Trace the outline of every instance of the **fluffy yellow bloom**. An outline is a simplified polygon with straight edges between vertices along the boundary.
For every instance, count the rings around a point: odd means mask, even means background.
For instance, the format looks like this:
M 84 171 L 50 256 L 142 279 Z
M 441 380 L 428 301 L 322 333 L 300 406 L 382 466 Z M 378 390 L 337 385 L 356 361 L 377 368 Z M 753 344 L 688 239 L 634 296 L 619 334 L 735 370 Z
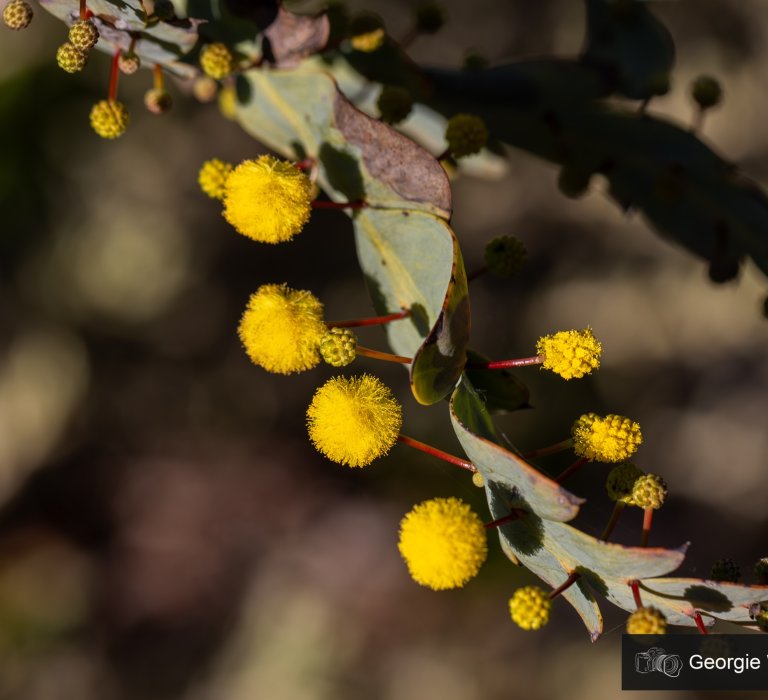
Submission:
M 581 378 L 599 367 L 602 349 L 600 343 L 594 336 L 590 328 L 579 331 L 575 330 L 563 331 L 540 338 L 536 347 L 537 354 L 543 356 L 543 367 L 554 372 L 567 380 Z
M 101 138 L 112 139 L 120 137 L 125 131 L 129 123 L 129 114 L 124 104 L 120 102 L 111 100 L 102 100 L 93 106 L 90 113 L 90 122 L 93 129 Z
M 509 602 L 509 609 L 512 620 L 520 627 L 525 630 L 537 630 L 547 624 L 549 620 L 552 603 L 544 589 L 534 586 L 527 586 L 516 590 Z
M 417 583 L 435 590 L 442 590 L 462 587 L 477 574 L 487 557 L 487 541 L 486 530 L 480 518 L 471 509 L 469 505 L 456 498 L 435 498 L 416 505 L 401 521 L 398 547 L 411 576 Z
M 309 437 L 316 448 L 331 460 L 352 467 L 362 467 L 388 452 L 396 442 L 402 422 L 402 409 L 389 388 L 373 375 L 365 375 L 349 378 L 341 376 L 332 378 L 316 391 L 307 412 Z
M 571 431 L 574 444 L 574 450 L 577 455 L 594 461 L 607 462 L 623 462 L 636 452 L 642 441 L 642 436 L 639 424 L 626 417 L 610 414 L 603 418 L 594 413 L 588 413 L 579 417 L 574 424 Z
M 308 291 L 291 289 L 285 285 L 269 284 L 261 287 L 251 296 L 238 328 L 239 337 L 250 359 L 256 364 L 271 372 L 285 374 L 311 369 L 320 362 L 319 343 L 327 329 L 323 319 L 323 307 L 320 301 Z
M 226 191 L 226 184 L 230 174 L 233 170 L 233 166 L 219 159 L 214 158 L 204 162 L 199 172 L 198 178 L 198 182 L 203 192 L 213 199 L 223 199 Z
M 273 244 L 288 241 L 299 232 L 307 222 L 311 213 L 312 185 L 308 177 L 293 164 L 265 155 L 256 160 L 247 160 L 236 167 L 227 180 L 224 202 L 224 217 L 238 232 L 257 241 Z

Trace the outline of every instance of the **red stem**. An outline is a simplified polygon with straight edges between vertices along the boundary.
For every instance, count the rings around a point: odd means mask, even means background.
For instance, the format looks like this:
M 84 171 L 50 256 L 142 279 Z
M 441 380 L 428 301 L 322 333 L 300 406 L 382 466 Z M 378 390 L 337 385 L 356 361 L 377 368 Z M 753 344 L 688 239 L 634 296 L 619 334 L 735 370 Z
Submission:
M 397 439 L 402 443 L 436 457 L 471 472 L 477 472 L 476 467 L 471 462 L 464 460 L 431 446 L 402 434 L 400 434 Z
M 641 547 L 647 547 L 650 535 L 652 523 L 654 508 L 645 508 L 644 511 L 643 526 L 641 538 Z
M 294 163 L 295 167 L 302 171 L 312 170 L 311 169 L 314 165 L 316 161 L 311 158 L 305 158 L 304 160 L 298 161 Z
M 539 355 L 532 357 L 506 360 L 485 362 L 481 363 L 471 363 L 467 365 L 467 369 L 484 369 L 489 370 L 498 369 L 502 369 L 527 366 L 541 364 L 544 360 L 543 356 Z
M 121 54 L 121 50 L 118 48 L 115 52 L 112 61 L 108 97 L 109 101 L 112 102 L 116 101 L 117 97 L 118 84 L 119 80 L 119 58 Z
M 79 16 L 80 20 L 84 20 L 88 19 L 88 11 L 87 7 L 86 0 L 80 0 L 79 9 Z
M 526 511 L 519 509 L 514 509 L 509 514 L 485 524 L 485 529 L 490 529 L 499 527 L 504 524 L 515 521 L 522 518 L 527 514 Z
M 365 201 L 341 202 L 314 200 L 311 204 L 312 208 L 319 209 L 331 209 L 335 210 L 354 209 L 361 209 L 368 206 Z
M 697 610 L 694 615 L 694 620 L 699 631 L 703 635 L 708 635 L 709 633 L 704 623 L 700 613 Z
M 577 471 L 585 464 L 589 461 L 587 458 L 580 458 L 568 467 L 560 474 L 555 478 L 556 483 L 561 483 L 568 477 Z
M 639 580 L 631 580 L 629 584 L 633 594 L 635 604 L 638 609 L 642 608 L 643 604 L 640 596 L 639 587 Z
M 392 321 L 407 318 L 410 314 L 410 310 L 403 310 L 403 311 L 382 316 L 344 321 L 326 323 L 329 328 L 339 327 L 340 328 L 345 328 L 369 326 L 386 324 Z
M 581 578 L 581 573 L 575 571 L 570 573 L 567 579 L 558 587 L 551 592 L 548 596 L 550 600 L 554 599 L 571 587 L 575 582 Z
M 376 359 L 405 364 L 412 364 L 412 358 L 397 355 L 368 348 L 358 345 L 356 351 L 358 355 L 364 356 Z

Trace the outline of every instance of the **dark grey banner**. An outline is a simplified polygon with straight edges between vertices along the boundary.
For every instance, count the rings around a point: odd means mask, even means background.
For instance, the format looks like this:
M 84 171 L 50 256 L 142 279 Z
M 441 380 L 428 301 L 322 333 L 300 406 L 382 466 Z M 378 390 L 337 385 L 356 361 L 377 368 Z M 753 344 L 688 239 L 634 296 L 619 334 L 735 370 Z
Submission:
M 622 639 L 622 690 L 768 690 L 768 634 L 714 635 L 626 635 Z

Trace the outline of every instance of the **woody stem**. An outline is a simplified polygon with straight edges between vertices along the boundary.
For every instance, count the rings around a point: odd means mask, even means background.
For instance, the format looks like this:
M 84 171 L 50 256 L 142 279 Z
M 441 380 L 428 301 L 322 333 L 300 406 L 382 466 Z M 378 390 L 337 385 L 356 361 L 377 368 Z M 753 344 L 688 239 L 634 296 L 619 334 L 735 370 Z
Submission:
M 564 592 L 569 588 L 581 577 L 581 573 L 575 571 L 570 573 L 567 579 L 559 586 L 550 593 L 548 597 L 551 600 L 557 597 Z
M 551 455 L 568 449 L 573 446 L 573 440 L 569 438 L 567 439 L 547 447 L 541 448 L 528 452 L 523 455 L 525 459 L 532 459 Z
M 641 539 L 641 547 L 647 547 L 650 535 L 654 509 L 647 506 L 644 511 L 643 525 Z
M 338 202 L 321 200 L 315 200 L 311 202 L 311 207 L 315 209 L 327 209 L 338 210 L 351 209 L 355 210 L 364 208 L 368 206 L 366 202 L 361 200 L 349 202 Z
M 583 465 L 589 461 L 587 458 L 579 458 L 556 477 L 555 480 L 557 483 L 561 483 L 568 477 L 580 469 Z
M 115 52 L 112 60 L 108 96 L 108 100 L 112 102 L 116 101 L 117 97 L 118 84 L 119 80 L 119 59 L 122 51 L 118 48 Z
M 614 508 L 607 524 L 606 525 L 604 530 L 600 537 L 601 540 L 606 541 L 609 539 L 625 507 L 625 503 L 621 501 L 616 501 Z
M 461 468 L 465 469 L 471 472 L 476 472 L 477 470 L 474 464 L 419 441 L 404 435 L 400 434 L 397 439 L 402 443 L 443 460 Z
M 382 360 L 404 364 L 412 364 L 412 358 L 397 355 L 368 348 L 358 345 L 355 352 L 359 355 L 381 360 Z
M 543 355 L 538 355 L 532 357 L 476 363 L 469 363 L 467 366 L 468 369 L 486 369 L 488 370 L 527 366 L 540 364 L 545 361 Z
M 369 326 L 386 324 L 392 321 L 407 318 L 410 314 L 410 310 L 406 309 L 399 312 L 381 316 L 343 321 L 330 322 L 326 324 L 329 328 L 339 327 L 337 328 L 345 328 Z

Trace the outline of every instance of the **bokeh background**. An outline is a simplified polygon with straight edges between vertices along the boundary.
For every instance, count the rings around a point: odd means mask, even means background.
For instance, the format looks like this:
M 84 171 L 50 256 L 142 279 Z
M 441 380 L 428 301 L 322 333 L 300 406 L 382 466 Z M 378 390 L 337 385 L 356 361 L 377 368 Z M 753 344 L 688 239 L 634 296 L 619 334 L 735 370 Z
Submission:
M 370 309 L 355 259 L 350 225 L 344 215 L 322 211 L 290 246 L 259 246 L 234 232 L 196 186 L 197 168 L 209 156 L 237 161 L 264 151 L 211 104 L 203 105 L 175 90 L 175 110 L 161 118 L 140 109 L 149 72 L 122 81 L 121 93 L 134 115 L 130 131 L 114 144 L 95 138 L 86 122 L 90 105 L 106 93 L 109 58 L 98 55 L 78 78 L 56 69 L 54 55 L 65 28 L 41 10 L 26 33 L 0 33 L 0 699 L 161 700 L 348 700 L 614 698 L 620 691 L 619 650 L 624 613 L 604 602 L 605 635 L 593 645 L 567 603 L 558 600 L 550 626 L 537 633 L 522 632 L 507 619 L 506 602 L 513 589 L 534 579 L 505 560 L 495 544 L 481 575 L 462 590 L 436 594 L 411 582 L 395 548 L 399 518 L 419 499 L 459 495 L 487 514 L 481 491 L 472 487 L 467 474 L 400 446 L 366 470 L 348 470 L 322 459 L 306 440 L 303 413 L 314 389 L 332 372 L 322 368 L 296 377 L 274 377 L 249 364 L 234 331 L 248 295 L 262 283 L 282 281 L 315 291 L 335 319 L 367 315 Z M 713 286 L 703 263 L 662 239 L 637 216 L 624 216 L 597 184 L 581 201 L 566 200 L 556 189 L 556 169 L 521 152 L 510 150 L 508 175 L 493 181 L 457 178 L 454 222 L 470 272 L 481 265 L 483 246 L 492 235 L 515 234 L 530 248 L 529 265 L 514 283 L 483 277 L 472 284 L 473 345 L 495 358 L 528 355 L 541 334 L 590 324 L 605 346 L 604 365 L 596 376 L 567 384 L 532 368 L 518 375 L 530 386 L 535 410 L 500 417 L 497 423 L 509 439 L 526 450 L 565 438 L 572 420 L 583 411 L 624 413 L 641 422 L 645 436 L 637 463 L 666 477 L 672 496 L 656 517 L 653 542 L 671 546 L 692 542 L 682 573 L 703 576 L 717 557 L 735 558 L 749 577 L 753 561 L 768 554 L 768 354 L 768 321 L 760 315 L 767 281 L 751 264 L 728 285 Z M 670 94 L 651 103 L 651 111 L 687 124 L 693 116 L 687 85 L 699 73 L 715 74 L 725 85 L 725 103 L 706 118 L 703 138 L 762 185 L 768 185 L 768 14 L 762 0 L 701 0 L 654 4 L 674 34 L 679 57 Z M 583 37 L 583 4 L 565 0 L 445 0 L 450 23 L 437 36 L 420 38 L 410 50 L 416 61 L 457 66 L 470 48 L 496 63 L 530 55 L 577 55 Z M 405 402 L 407 433 L 457 452 L 445 407 L 422 408 L 410 401 L 405 371 L 363 359 L 358 368 L 378 372 Z M 611 510 L 601 487 L 606 469 L 593 465 L 568 484 L 590 500 L 578 525 L 597 535 Z M 411 3 L 367 0 L 349 6 L 381 13 L 395 38 L 409 31 Z M 642 516 L 631 511 L 618 527 L 616 540 L 636 543 Z M 384 347 L 381 329 L 361 333 L 364 344 Z M 565 463 L 553 457 L 543 465 L 556 472 Z

